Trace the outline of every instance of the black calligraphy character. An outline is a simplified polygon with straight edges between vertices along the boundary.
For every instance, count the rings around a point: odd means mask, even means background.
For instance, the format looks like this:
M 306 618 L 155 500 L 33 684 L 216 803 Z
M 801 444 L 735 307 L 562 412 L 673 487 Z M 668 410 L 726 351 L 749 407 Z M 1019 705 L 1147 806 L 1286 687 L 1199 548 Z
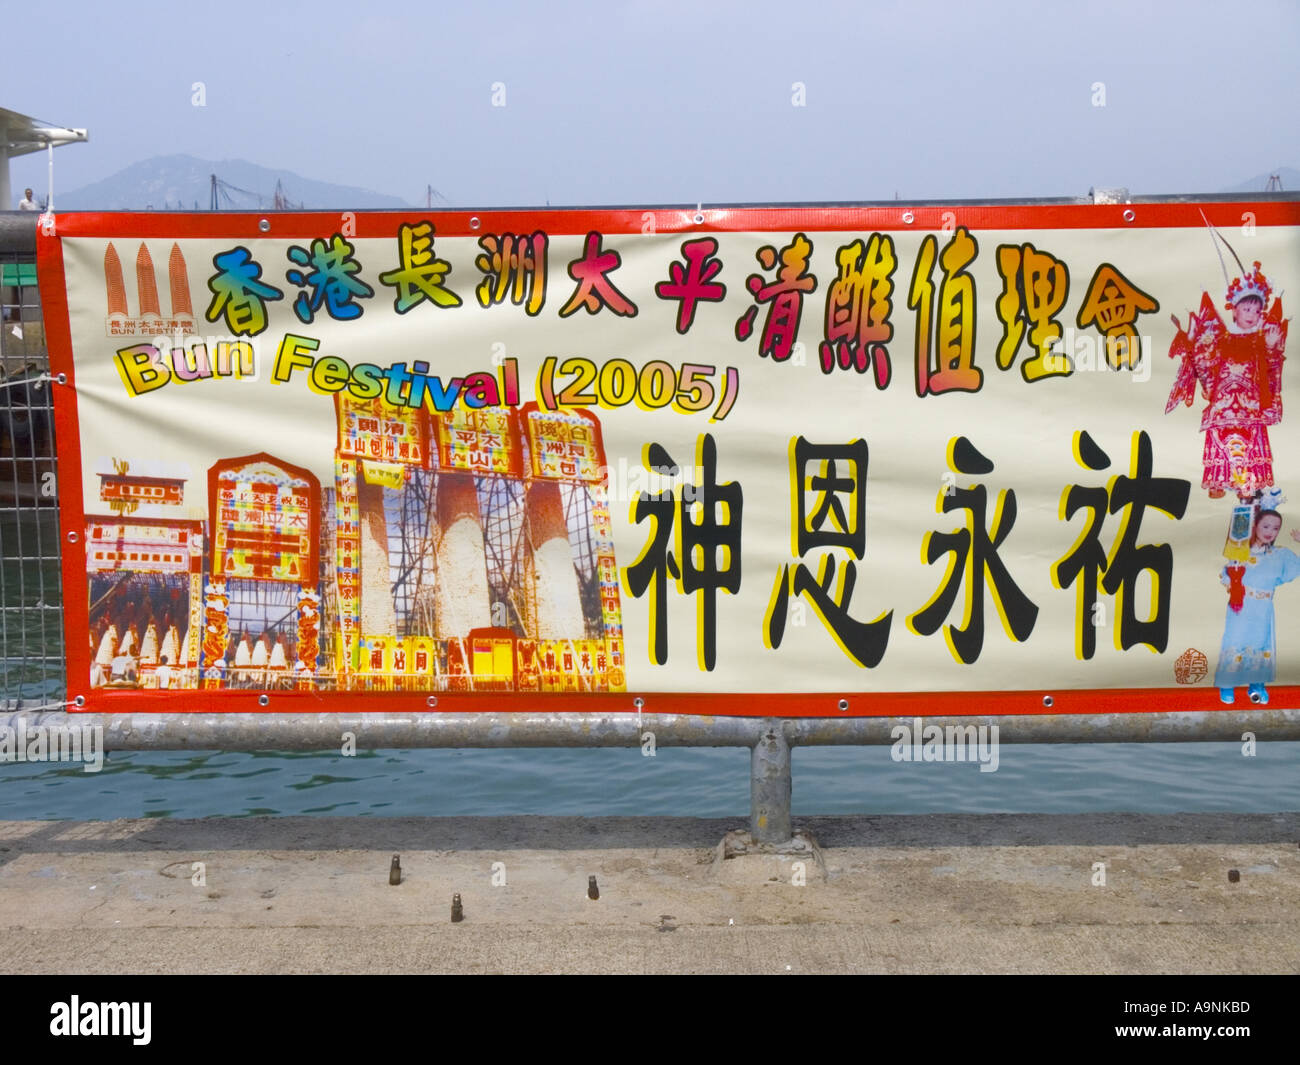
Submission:
M 1081 509 L 1086 508 L 1090 511 L 1086 527 L 1069 554 L 1054 566 L 1052 573 L 1055 586 L 1064 589 L 1078 581 L 1076 619 L 1076 656 L 1084 660 L 1091 659 L 1095 653 L 1096 635 L 1098 576 L 1106 567 L 1106 553 L 1100 542 L 1100 533 L 1109 506 L 1108 491 L 1102 487 L 1087 488 L 1081 485 L 1070 485 L 1063 495 L 1063 517 L 1068 520 Z M 1111 460 L 1093 441 L 1087 432 L 1080 432 L 1076 437 L 1074 446 L 1076 461 L 1087 470 L 1099 471 L 1109 468 Z
M 653 624 L 650 647 L 652 660 L 661 665 L 667 662 L 667 624 L 665 595 L 668 575 L 674 577 L 682 594 L 701 593 L 697 601 L 697 657 L 702 669 L 712 671 L 716 663 L 716 599 L 719 589 L 736 595 L 741 583 L 741 528 L 744 501 L 740 484 L 716 482 L 716 445 L 710 433 L 699 437 L 694 483 L 656 494 L 639 493 L 633 512 L 633 519 L 638 524 L 647 517 L 653 519 L 655 529 L 640 558 L 625 570 L 629 593 L 638 598 L 650 589 Z M 677 477 L 681 471 L 662 446 L 651 443 L 647 449 L 647 467 Z M 675 519 L 680 560 L 669 550 Z
M 1087 527 L 1068 555 L 1052 568 L 1056 587 L 1067 587 L 1083 574 L 1076 624 L 1076 655 L 1085 660 L 1095 653 L 1096 603 L 1098 574 L 1102 572 L 1101 590 L 1117 598 L 1118 625 L 1114 644 L 1123 651 L 1143 642 L 1161 654 L 1168 646 L 1173 557 L 1172 547 L 1167 543 L 1137 545 L 1143 514 L 1150 507 L 1177 521 L 1184 515 L 1190 493 L 1189 480 L 1152 477 L 1152 445 L 1146 431 L 1135 431 L 1132 438 L 1130 475 L 1115 478 L 1109 490 L 1075 485 L 1067 488 L 1064 499 L 1067 520 L 1082 505 L 1093 510 Z M 1076 435 L 1075 455 L 1081 466 L 1095 470 L 1106 469 L 1111 462 L 1085 431 Z M 1105 556 L 1098 536 L 1105 512 L 1124 514 L 1109 556 Z M 1138 618 L 1134 596 L 1138 578 L 1144 572 L 1150 573 L 1150 615 L 1144 620 Z
M 949 533 L 927 532 L 922 552 L 929 565 L 946 553 L 952 553 L 945 580 L 930 602 L 906 620 L 910 630 L 920 635 L 933 635 L 948 616 L 960 590 L 966 587 L 966 605 L 962 625 L 945 627 L 945 638 L 956 661 L 969 665 L 978 659 L 984 639 L 984 584 L 988 588 L 1009 639 L 1023 643 L 1035 626 L 1038 609 L 1017 586 L 997 553 L 1012 529 L 1017 513 L 1014 489 L 1000 491 L 991 533 L 986 529 L 987 489 L 982 484 L 969 488 L 949 487 L 940 497 L 941 511 L 967 510 L 967 527 Z M 995 466 L 964 437 L 957 437 L 950 443 L 948 463 L 954 473 L 969 475 L 991 474 Z
M 796 552 L 801 558 L 816 548 L 845 548 L 859 561 L 865 555 L 865 496 L 869 454 L 865 440 L 859 439 L 847 445 L 814 445 L 798 436 L 791 449 L 792 497 Z M 805 595 L 843 652 L 864 667 L 875 667 L 884 655 L 892 622 L 892 609 L 871 622 L 861 622 L 848 615 L 856 580 L 856 566 L 848 560 L 836 581 L 837 563 L 830 550 L 820 558 L 816 577 L 801 560 L 791 578 L 789 564 L 781 569 L 765 619 L 765 642 L 769 648 L 779 648 L 784 635 L 790 594 Z M 806 502 L 809 491 L 815 497 L 811 513 Z
M 631 595 L 638 598 L 650 591 L 650 612 L 652 623 L 650 638 L 650 656 L 657 665 L 664 665 L 667 660 L 667 618 L 666 595 L 668 574 L 680 581 L 680 571 L 669 547 L 672 538 L 676 505 L 676 489 L 671 487 L 666 491 L 655 494 L 638 492 L 632 515 L 635 523 L 639 524 L 648 518 L 654 523 L 651 537 L 639 558 L 626 568 L 626 584 Z M 662 446 L 652 442 L 647 448 L 645 466 L 661 476 L 678 477 L 680 469 Z

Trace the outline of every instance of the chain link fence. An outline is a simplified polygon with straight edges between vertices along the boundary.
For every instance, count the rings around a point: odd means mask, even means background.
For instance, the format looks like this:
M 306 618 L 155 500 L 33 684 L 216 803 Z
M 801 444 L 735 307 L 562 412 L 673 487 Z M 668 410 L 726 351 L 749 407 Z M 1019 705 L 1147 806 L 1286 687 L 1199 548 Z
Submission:
M 35 215 L 0 216 L 0 698 L 10 710 L 62 700 L 66 689 L 60 560 L 57 466 L 48 355 L 35 264 Z

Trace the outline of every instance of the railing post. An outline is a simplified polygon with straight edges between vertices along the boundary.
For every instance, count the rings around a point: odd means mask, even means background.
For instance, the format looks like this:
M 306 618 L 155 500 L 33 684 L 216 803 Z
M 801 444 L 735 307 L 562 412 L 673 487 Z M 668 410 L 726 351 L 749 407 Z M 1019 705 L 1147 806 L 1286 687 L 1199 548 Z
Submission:
M 756 843 L 786 843 L 792 838 L 791 815 L 792 782 L 790 749 L 784 733 L 784 722 L 777 720 L 769 723 L 761 732 L 752 749 L 751 764 L 751 836 Z

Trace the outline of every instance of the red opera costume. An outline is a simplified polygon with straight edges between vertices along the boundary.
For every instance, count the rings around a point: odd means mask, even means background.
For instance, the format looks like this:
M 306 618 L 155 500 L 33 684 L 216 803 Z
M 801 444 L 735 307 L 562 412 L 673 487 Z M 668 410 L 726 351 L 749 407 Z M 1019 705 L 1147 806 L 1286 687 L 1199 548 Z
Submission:
M 1280 423 L 1282 415 L 1281 380 L 1286 334 L 1280 299 L 1274 301 L 1266 316 L 1262 313 L 1272 289 L 1255 262 L 1254 269 L 1229 287 L 1227 307 L 1234 310 L 1234 325 L 1228 325 L 1220 318 L 1208 294 L 1203 295 L 1199 313 L 1192 313 L 1187 330 L 1180 327 L 1170 347 L 1170 357 L 1182 358 L 1166 408 L 1167 414 L 1181 402 L 1192 405 L 1198 381 L 1207 403 L 1200 426 L 1205 435 L 1203 487 L 1215 495 L 1231 491 L 1244 500 L 1274 483 L 1273 458 L 1266 427 Z M 1258 310 L 1245 311 L 1257 300 Z

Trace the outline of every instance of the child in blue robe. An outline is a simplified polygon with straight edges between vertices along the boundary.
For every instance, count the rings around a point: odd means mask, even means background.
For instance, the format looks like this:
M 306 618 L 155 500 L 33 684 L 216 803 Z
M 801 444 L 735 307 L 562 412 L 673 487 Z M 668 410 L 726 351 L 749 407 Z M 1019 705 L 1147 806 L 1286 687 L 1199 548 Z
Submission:
M 1281 515 L 1277 511 L 1265 509 L 1256 515 L 1249 562 L 1240 567 L 1240 580 L 1244 588 L 1240 609 L 1228 608 L 1222 645 L 1214 683 L 1219 689 L 1222 702 L 1231 705 L 1234 701 L 1234 687 L 1246 686 L 1252 703 L 1265 704 L 1269 698 L 1265 685 L 1274 682 L 1276 675 L 1276 634 L 1273 595 L 1279 586 L 1300 577 L 1300 556 L 1289 549 L 1274 544 L 1282 525 Z M 1225 587 L 1232 587 L 1229 568 L 1225 566 L 1220 577 Z M 1292 537 L 1300 539 L 1293 530 Z

